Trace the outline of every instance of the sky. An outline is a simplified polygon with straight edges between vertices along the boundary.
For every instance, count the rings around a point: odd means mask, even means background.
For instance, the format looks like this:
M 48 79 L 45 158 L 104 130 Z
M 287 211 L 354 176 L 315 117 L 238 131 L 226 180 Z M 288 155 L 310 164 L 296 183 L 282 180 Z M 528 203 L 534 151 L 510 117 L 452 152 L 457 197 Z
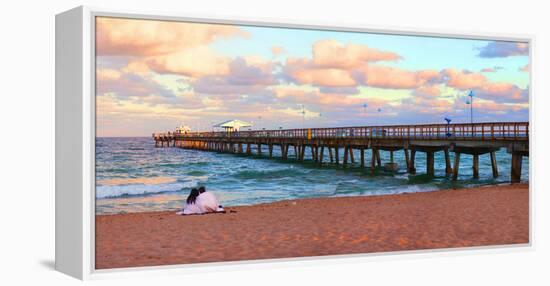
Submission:
M 444 118 L 451 118 L 453 123 L 469 122 L 472 102 L 474 122 L 529 121 L 529 47 L 527 43 L 332 31 L 195 23 L 98 17 L 96 21 L 96 115 L 97 137 L 149 136 L 154 132 L 171 131 L 183 124 L 195 131 L 209 131 L 216 124 L 233 118 L 253 123 L 252 129 L 273 129 L 435 123 L 445 123 Z M 473 101 L 468 95 L 472 91 Z

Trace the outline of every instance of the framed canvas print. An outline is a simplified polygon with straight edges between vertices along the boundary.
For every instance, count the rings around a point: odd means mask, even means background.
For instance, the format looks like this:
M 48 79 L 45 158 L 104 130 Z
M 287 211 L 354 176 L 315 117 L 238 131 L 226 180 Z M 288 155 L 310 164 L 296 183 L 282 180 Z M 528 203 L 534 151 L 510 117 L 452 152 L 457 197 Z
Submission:
M 107 272 L 165 266 L 178 266 L 225 262 L 312 258 L 323 256 L 380 254 L 441 249 L 477 249 L 481 247 L 530 246 L 529 145 L 531 37 L 447 34 L 418 31 L 375 30 L 361 27 L 347 27 L 159 15 L 130 14 L 79 7 L 56 16 L 56 269 L 81 279 Z

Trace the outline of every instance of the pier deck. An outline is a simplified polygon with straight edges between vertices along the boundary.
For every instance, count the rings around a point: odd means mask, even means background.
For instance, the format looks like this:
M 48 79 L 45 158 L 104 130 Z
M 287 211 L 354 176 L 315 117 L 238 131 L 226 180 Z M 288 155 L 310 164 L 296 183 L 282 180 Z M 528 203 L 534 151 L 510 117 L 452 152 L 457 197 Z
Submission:
M 436 124 L 319 128 L 238 131 L 232 132 L 176 132 L 156 133 L 152 135 L 157 147 L 174 147 L 251 155 L 254 146 L 257 155 L 266 155 L 273 158 L 273 147 L 279 148 L 282 159 L 288 159 L 290 149 L 295 160 L 304 161 L 305 153 L 311 153 L 311 159 L 321 165 L 326 156 L 325 148 L 328 152 L 329 163 L 346 165 L 355 163 L 353 149 L 360 150 L 360 167 L 366 167 L 365 149 L 372 149 L 370 166 L 373 171 L 376 166 L 381 166 L 380 150 L 390 152 L 390 169 L 393 164 L 393 153 L 403 150 L 408 173 L 416 173 L 415 156 L 417 152 L 426 152 L 426 174 L 434 176 L 434 152 L 445 152 L 446 172 L 457 180 L 461 154 L 473 155 L 472 173 L 476 179 L 479 175 L 479 156 L 487 154 L 491 157 L 493 177 L 499 176 L 495 152 L 504 147 L 512 157 L 511 176 L 512 182 L 520 182 L 522 157 L 529 156 L 529 122 L 491 122 L 489 123 L 459 124 Z M 454 167 L 450 161 L 449 152 L 455 152 Z

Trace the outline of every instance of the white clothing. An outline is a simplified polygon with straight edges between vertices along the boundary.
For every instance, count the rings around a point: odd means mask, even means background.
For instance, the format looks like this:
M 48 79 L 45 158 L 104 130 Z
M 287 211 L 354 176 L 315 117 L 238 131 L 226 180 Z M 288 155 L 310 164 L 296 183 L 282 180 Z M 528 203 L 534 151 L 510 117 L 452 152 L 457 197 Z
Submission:
M 213 212 L 224 211 L 222 210 L 224 209 L 219 207 L 219 202 L 217 198 L 214 193 L 210 192 L 204 192 L 198 196 L 196 200 L 196 204 L 202 213 Z
M 197 202 L 190 204 L 186 204 L 183 210 L 183 211 L 178 212 L 177 214 L 182 215 L 199 214 L 203 213 L 202 212 L 197 203 Z

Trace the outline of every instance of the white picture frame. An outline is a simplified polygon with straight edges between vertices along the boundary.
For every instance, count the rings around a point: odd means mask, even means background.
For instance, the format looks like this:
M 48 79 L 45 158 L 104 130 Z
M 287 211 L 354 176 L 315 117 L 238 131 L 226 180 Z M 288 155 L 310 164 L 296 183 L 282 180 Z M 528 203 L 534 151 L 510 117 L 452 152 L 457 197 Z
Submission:
M 150 15 L 143 13 L 111 10 L 81 6 L 56 15 L 56 106 L 56 166 L 56 193 L 55 268 L 59 271 L 79 279 L 86 280 L 120 274 L 136 275 L 134 270 L 155 270 L 161 273 L 170 272 L 180 272 L 199 266 L 229 267 L 251 263 L 285 261 L 311 262 L 311 258 L 274 259 L 255 261 L 214 263 L 191 265 L 180 265 L 128 268 L 105 270 L 96 270 L 94 258 L 95 196 L 95 80 L 94 20 L 96 16 L 111 16 L 131 18 L 229 24 L 253 25 L 275 27 L 332 30 L 406 35 L 528 42 L 532 48 L 535 40 L 532 35 L 501 35 L 473 33 L 457 33 L 453 31 L 422 30 L 412 29 L 408 30 L 394 29 L 390 27 L 349 27 L 332 23 L 304 23 L 297 21 L 254 19 L 220 19 L 208 16 L 194 16 L 166 13 Z M 471 248 L 435 250 L 435 252 L 491 250 L 505 248 L 527 249 L 532 247 L 532 191 L 530 186 L 530 243 L 521 245 L 478 247 Z M 434 250 L 417 250 L 402 252 L 391 252 L 392 255 L 412 252 L 430 255 Z M 343 258 L 351 258 L 377 256 L 382 254 L 369 254 L 344 255 Z M 529 97 L 530 119 L 532 116 L 532 88 Z M 534 131 L 531 127 L 530 137 L 532 142 Z M 535 152 L 531 143 L 529 152 Z M 531 48 L 530 52 L 531 64 L 533 60 Z

